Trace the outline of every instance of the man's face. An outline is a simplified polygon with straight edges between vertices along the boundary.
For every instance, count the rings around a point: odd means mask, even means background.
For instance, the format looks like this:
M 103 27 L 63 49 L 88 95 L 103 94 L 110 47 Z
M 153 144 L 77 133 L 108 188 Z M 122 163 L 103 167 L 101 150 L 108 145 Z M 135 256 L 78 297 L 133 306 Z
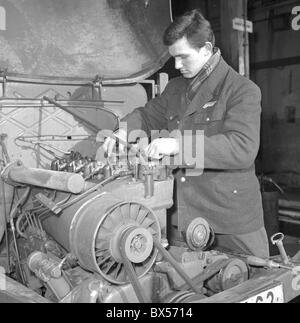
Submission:
M 192 78 L 197 75 L 202 68 L 212 55 L 211 53 L 205 46 L 198 49 L 191 46 L 185 36 L 184 37 L 176 41 L 173 45 L 169 46 L 169 54 L 175 58 L 175 69 L 179 69 L 184 78 Z

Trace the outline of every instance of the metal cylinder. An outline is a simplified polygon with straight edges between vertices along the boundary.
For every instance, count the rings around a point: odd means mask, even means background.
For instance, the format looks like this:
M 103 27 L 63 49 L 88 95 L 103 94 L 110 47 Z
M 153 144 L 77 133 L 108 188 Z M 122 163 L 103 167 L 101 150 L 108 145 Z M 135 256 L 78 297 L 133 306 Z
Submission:
M 63 299 L 71 290 L 71 287 L 64 277 L 59 267 L 59 263 L 53 259 L 50 258 L 45 254 L 41 252 L 38 251 L 31 253 L 27 260 L 28 266 L 36 275 L 39 278 L 47 283 L 51 290 L 59 300 Z
M 76 256 L 84 268 L 92 271 L 99 272 L 99 267 L 96 261 L 95 252 L 95 243 L 98 233 L 101 224 L 106 215 L 112 208 L 114 206 L 122 201 L 109 193 L 100 193 L 82 205 L 82 206 L 76 213 L 71 224 L 69 236 L 71 252 Z
M 103 174 L 105 179 L 110 177 L 111 175 L 112 177 L 112 170 L 110 166 L 111 165 L 105 165 L 103 168 Z
M 114 194 L 108 191 L 95 191 L 81 200 L 69 205 L 59 217 L 52 216 L 45 218 L 42 222 L 44 230 L 57 241 L 68 251 L 77 258 L 81 266 L 85 269 L 92 272 L 96 272 L 103 276 L 106 280 L 116 284 L 123 284 L 128 282 L 122 263 L 122 259 L 119 255 L 120 242 L 124 233 L 133 228 L 135 230 L 132 234 L 126 241 L 128 242 L 127 251 L 134 261 L 133 266 L 135 266 L 137 271 L 138 277 L 145 275 L 151 268 L 156 258 L 157 252 L 153 250 L 152 235 L 156 235 L 160 241 L 161 235 L 161 231 L 159 220 L 150 208 L 138 202 L 121 200 L 119 194 Z M 57 199 L 61 200 L 65 197 L 58 193 Z M 114 184 L 120 186 L 121 182 Z M 140 182 L 139 187 L 144 186 Z
M 48 170 L 33 168 L 28 168 L 23 165 L 21 161 L 17 161 L 17 162 L 9 164 L 2 172 L 2 176 L 5 181 L 12 184 L 18 183 L 30 185 L 52 189 L 77 194 L 84 190 L 85 182 L 82 176 L 78 174 Z
M 144 175 L 145 177 L 145 198 L 150 198 L 154 196 L 154 184 L 153 173 L 148 173 Z
M 101 185 L 96 190 L 90 190 L 88 194 L 78 196 L 63 192 L 56 192 L 53 201 L 62 211 L 57 216 L 49 211 L 42 209 L 39 215 L 44 230 L 67 251 L 77 258 L 80 264 L 84 269 L 101 274 L 106 280 L 116 284 L 129 283 L 122 263 L 122 259 L 119 255 L 120 243 L 123 233 L 130 229 L 135 228 L 133 236 L 128 238 L 128 252 L 136 268 L 138 277 L 145 275 L 150 269 L 156 258 L 157 253 L 154 249 L 148 231 L 160 241 L 162 232 L 165 225 L 165 214 L 163 210 L 172 204 L 172 196 L 173 178 L 163 182 L 155 182 L 155 189 L 156 197 L 145 199 L 145 186 L 143 181 L 133 181 L 131 177 L 125 176 Z M 40 193 L 40 189 L 34 188 L 31 192 L 34 201 Z
M 86 269 L 94 271 L 96 267 L 94 251 L 95 239 L 101 221 L 109 209 L 121 201 L 121 200 L 114 196 L 108 192 L 102 192 L 95 191 L 81 200 L 76 202 L 65 209 L 59 217 L 52 216 L 44 218 L 42 222 L 43 227 L 49 235 L 53 237 L 57 241 L 68 251 L 73 253 L 73 254 Z M 62 200 L 68 195 L 65 193 L 57 193 L 57 200 Z M 69 202 L 76 197 L 74 195 Z

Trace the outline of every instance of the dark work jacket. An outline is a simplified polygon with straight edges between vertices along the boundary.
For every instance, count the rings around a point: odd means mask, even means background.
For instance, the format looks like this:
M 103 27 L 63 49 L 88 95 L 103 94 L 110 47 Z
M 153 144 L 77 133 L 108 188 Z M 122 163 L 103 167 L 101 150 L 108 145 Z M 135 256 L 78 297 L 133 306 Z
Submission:
M 255 174 L 254 162 L 258 152 L 260 136 L 261 93 L 258 87 L 251 81 L 240 75 L 235 71 L 222 58 L 217 66 L 207 79 L 201 85 L 192 102 L 188 105 L 184 99 L 187 84 L 187 80 L 182 77 L 171 79 L 162 95 L 148 102 L 145 107 L 136 109 L 122 120 L 127 122 L 128 133 L 133 130 L 141 129 L 150 135 L 151 130 L 159 130 L 166 129 L 170 131 L 175 129 L 186 130 L 204 130 L 204 170 L 201 176 L 187 176 L 184 169 L 177 170 L 175 177 L 177 186 L 175 199 L 177 208 L 176 213 L 172 218 L 172 223 L 183 231 L 192 219 L 199 216 L 205 218 L 217 233 L 234 234 L 250 233 L 259 229 L 263 226 L 263 215 L 260 189 L 258 180 Z

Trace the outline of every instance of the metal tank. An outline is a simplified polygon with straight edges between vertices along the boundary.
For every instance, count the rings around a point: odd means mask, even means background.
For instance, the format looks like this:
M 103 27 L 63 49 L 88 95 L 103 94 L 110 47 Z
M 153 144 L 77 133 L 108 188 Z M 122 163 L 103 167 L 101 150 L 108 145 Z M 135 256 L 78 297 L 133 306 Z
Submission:
M 53 144 L 52 135 L 56 135 L 54 144 L 61 151 L 76 150 L 85 155 L 91 156 L 97 148 L 93 137 L 99 129 L 113 129 L 118 125 L 119 119 L 147 102 L 147 93 L 141 82 L 161 68 L 170 56 L 162 41 L 162 36 L 170 21 L 170 0 L 153 1 L 133 0 L 50 0 L 46 1 L 32 0 L 21 1 L 9 0 L 0 0 L 0 84 L 0 120 L 1 132 L 7 135 L 6 146 L 12 160 L 21 159 L 26 166 L 42 168 L 49 168 L 53 157 L 44 150 L 31 138 L 44 136 L 47 144 Z M 147 81 L 147 86 L 155 86 Z
M 29 80 L 38 78 L 50 81 L 67 80 L 76 82 L 91 81 L 97 74 L 101 80 L 121 84 L 144 79 L 158 70 L 166 61 L 168 57 L 167 50 L 162 41 L 162 34 L 170 22 L 170 0 L 162 0 L 49 0 L 45 1 L 35 0 L 20 1 L 14 0 L 1 0 L 0 5 L 3 24 L 0 33 L 1 48 L 0 55 L 0 67 L 7 75 L 15 78 L 24 77 Z
M 94 155 L 97 148 L 94 138 L 99 129 L 113 129 L 118 125 L 119 119 L 147 101 L 147 94 L 143 86 L 136 82 L 141 82 L 161 68 L 169 57 L 168 52 L 162 41 L 162 35 L 171 20 L 169 0 L 152 1 L 138 0 L 30 0 L 23 1 L 10 0 L 0 0 L 0 135 L 6 136 L 6 146 L 12 161 L 21 159 L 24 165 L 39 168 L 50 168 L 53 157 L 37 143 L 43 138 L 44 143 L 59 148 L 54 152 L 76 150 L 87 156 Z M 5 195 L 5 208 L 8 209 L 13 196 L 11 187 L 6 186 L 4 195 L 0 192 L 0 209 L 4 211 L 3 200 Z M 0 217 L 0 239 L 4 232 L 5 220 Z M 45 101 L 44 96 L 51 100 Z M 54 134 L 57 139 L 53 141 Z

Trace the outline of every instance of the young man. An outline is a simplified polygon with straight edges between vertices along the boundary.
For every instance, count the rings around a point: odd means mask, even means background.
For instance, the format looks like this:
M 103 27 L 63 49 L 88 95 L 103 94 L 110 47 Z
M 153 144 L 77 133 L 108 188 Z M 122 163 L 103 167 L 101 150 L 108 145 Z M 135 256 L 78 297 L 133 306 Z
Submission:
M 204 130 L 204 139 L 198 151 L 203 151 L 204 169 L 202 176 L 186 176 L 183 168 L 176 171 L 176 211 L 172 216 L 172 225 L 177 231 L 179 237 L 191 221 L 198 216 L 207 220 L 216 233 L 215 247 L 245 254 L 252 254 L 264 258 L 269 256 L 268 241 L 264 226 L 262 204 L 259 183 L 256 177 L 254 163 L 258 151 L 260 134 L 261 94 L 259 89 L 254 83 L 238 74 L 223 60 L 219 49 L 215 47 L 215 38 L 209 22 L 204 18 L 199 10 L 193 10 L 176 19 L 168 28 L 164 35 L 164 43 L 168 47 L 170 55 L 175 58 L 175 66 L 183 76 L 171 80 L 162 95 L 148 102 L 145 107 L 136 109 L 121 121 L 127 122 L 127 130 L 119 128 L 117 136 L 126 141 L 129 132 L 138 128 L 150 135 L 151 130 L 170 130 L 179 129 L 183 135 L 185 131 L 191 131 L 194 136 L 197 130 Z M 178 138 L 159 138 L 152 141 L 145 151 L 149 157 L 158 159 L 164 156 L 179 154 L 182 148 Z M 109 155 L 115 144 L 115 140 L 106 138 L 103 148 Z M 198 142 L 194 140 L 193 145 Z

